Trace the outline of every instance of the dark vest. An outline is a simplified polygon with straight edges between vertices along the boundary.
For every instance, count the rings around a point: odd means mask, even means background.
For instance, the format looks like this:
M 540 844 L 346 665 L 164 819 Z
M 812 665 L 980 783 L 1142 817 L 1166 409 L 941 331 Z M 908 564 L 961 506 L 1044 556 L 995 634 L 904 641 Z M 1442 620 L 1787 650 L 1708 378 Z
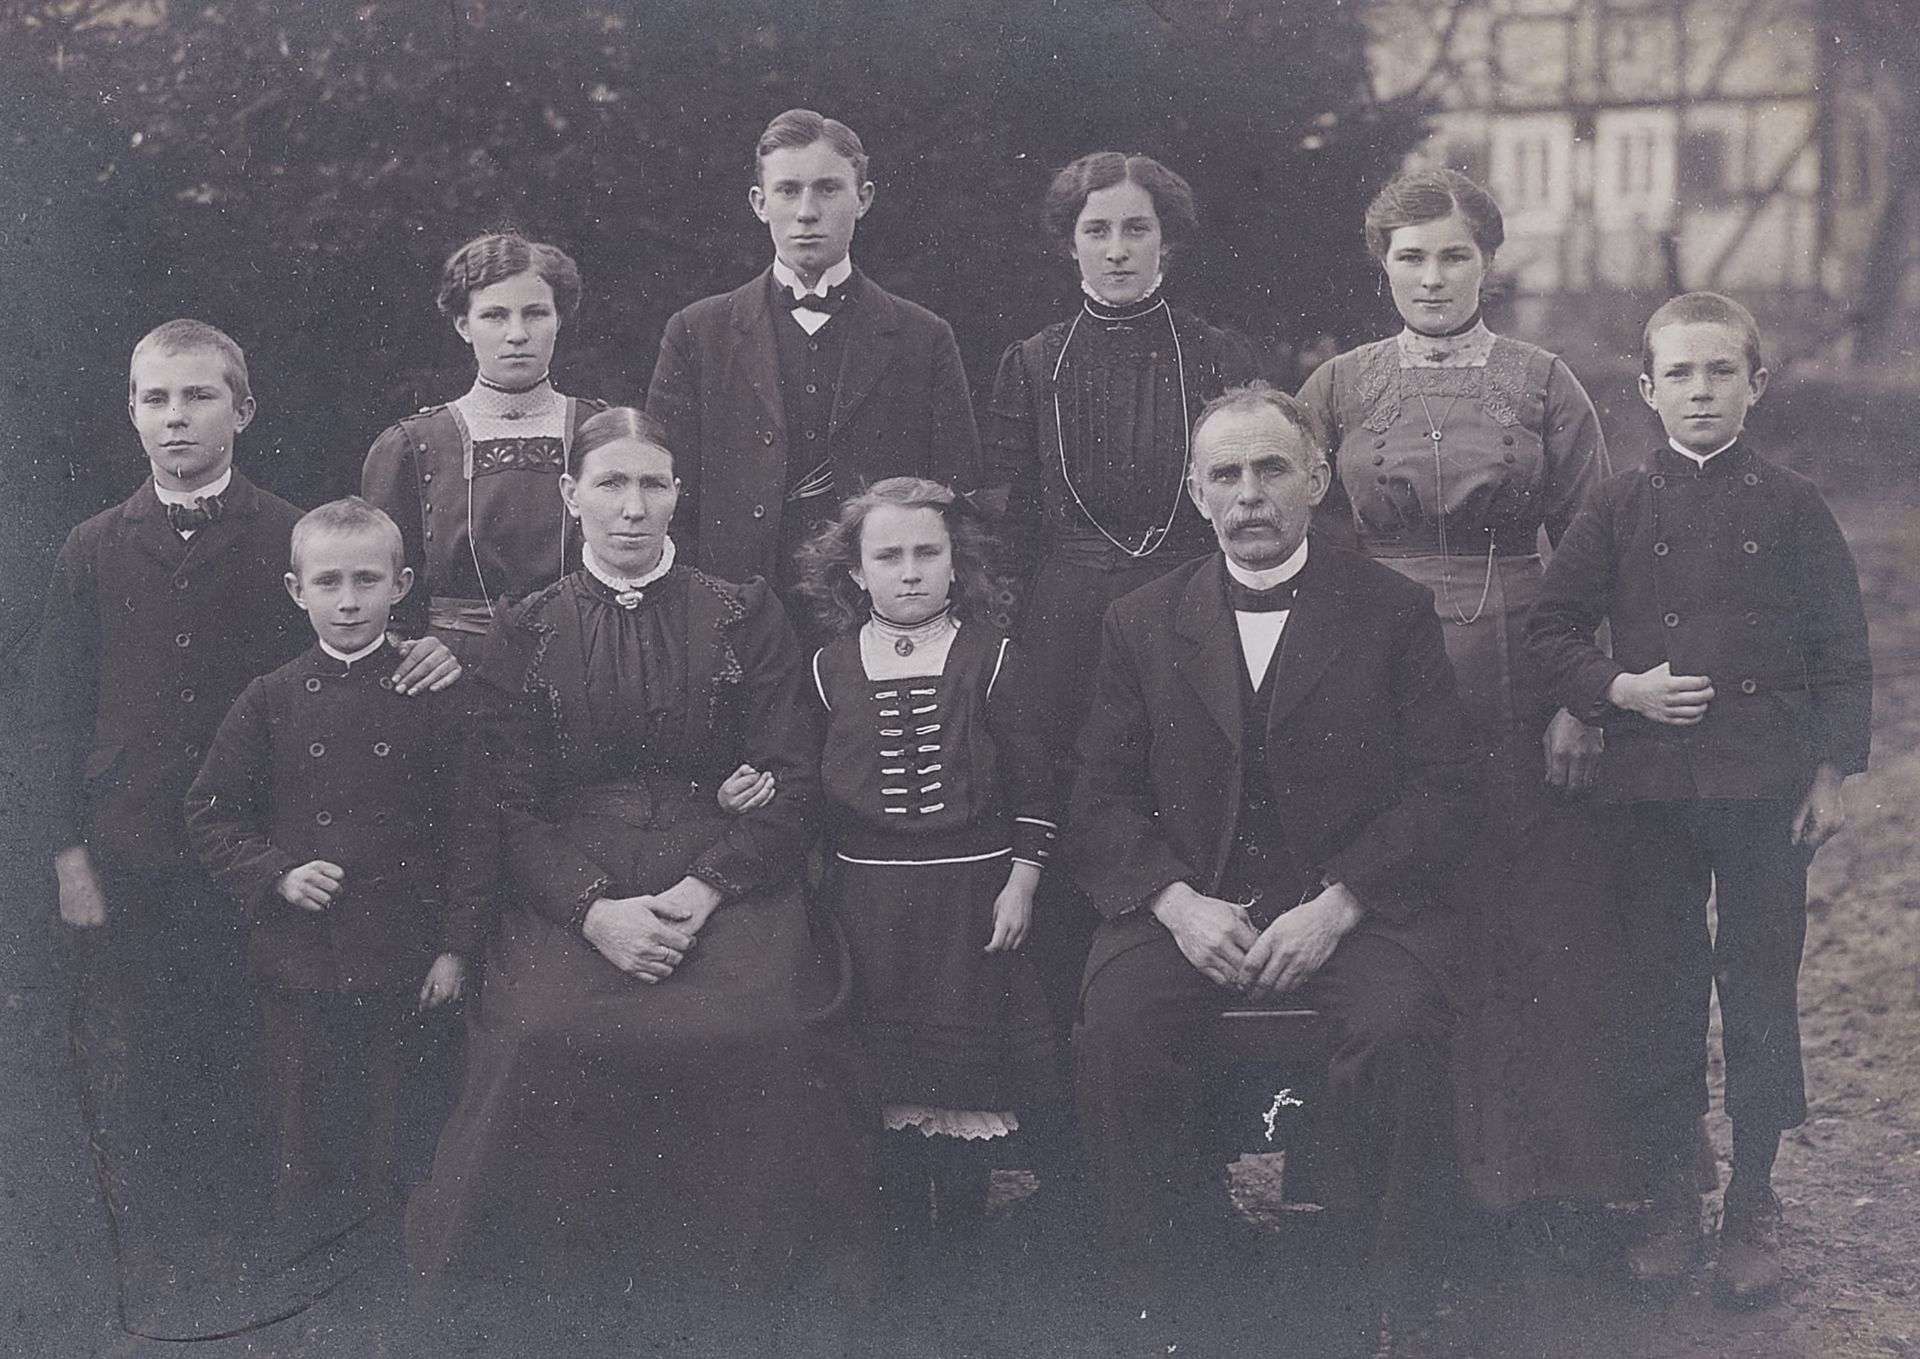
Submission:
M 781 521 L 780 583 L 785 583 L 795 550 L 838 510 L 842 497 L 856 489 L 836 487 L 829 448 L 832 414 L 852 319 L 846 311 L 835 315 L 810 337 L 785 308 L 784 289 L 770 279 L 769 285 L 774 291 L 774 327 L 780 370 L 788 449 L 786 499 Z
M 1272 782 L 1267 760 L 1267 737 L 1275 678 L 1281 666 L 1284 647 L 1277 647 L 1257 690 L 1250 681 L 1241 655 L 1234 655 L 1240 682 L 1242 722 L 1240 799 L 1234 837 L 1222 878 L 1221 897 L 1246 904 L 1258 897 L 1251 913 L 1260 927 L 1299 902 L 1304 883 L 1303 870 L 1292 853 L 1272 795 Z

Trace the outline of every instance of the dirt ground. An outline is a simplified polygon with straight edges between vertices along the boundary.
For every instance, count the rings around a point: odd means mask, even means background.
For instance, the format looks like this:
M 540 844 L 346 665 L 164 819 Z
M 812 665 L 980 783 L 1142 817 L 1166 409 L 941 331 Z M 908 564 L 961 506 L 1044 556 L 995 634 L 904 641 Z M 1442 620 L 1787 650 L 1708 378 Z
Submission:
M 1656 1302 L 1630 1296 L 1604 1269 L 1556 1265 L 1535 1241 L 1489 1239 L 1464 1279 L 1432 1353 L 1490 1359 L 1709 1359 L 1870 1359 L 1920 1353 L 1920 486 L 1907 467 L 1822 475 L 1859 561 L 1871 617 L 1877 673 L 1874 771 L 1849 785 L 1850 826 L 1813 865 L 1811 927 L 1801 988 L 1812 1117 L 1785 1139 L 1776 1180 L 1785 1204 L 1790 1287 L 1773 1307 L 1732 1315 L 1712 1305 L 1709 1270 L 1679 1296 Z M 112 1327 L 108 1246 L 93 1197 L 61 1047 L 61 991 L 44 893 L 24 888 L 17 829 L 25 798 L 18 741 L 0 743 L 0 825 L 5 826 L 0 923 L 0 1354 L 34 1357 L 162 1354 L 207 1359 L 292 1353 L 294 1322 L 219 1344 L 131 1347 Z M 1020 1261 L 1033 1248 L 1022 1177 L 1002 1177 L 991 1239 L 1006 1270 L 990 1295 L 972 1298 L 971 1325 L 920 1345 L 882 1346 L 889 1353 L 1078 1355 L 1089 1340 L 1060 1327 L 1061 1312 Z M 1296 1328 L 1282 1313 L 1314 1304 L 1285 1255 L 1312 1247 L 1312 1224 L 1277 1203 L 1271 1163 L 1245 1162 L 1237 1175 L 1237 1192 L 1276 1260 L 1273 1300 L 1249 1298 L 1251 1330 L 1232 1353 L 1314 1356 L 1330 1351 L 1324 1331 Z M 323 1334 L 302 1353 L 366 1354 L 366 1332 L 340 1313 L 307 1319 Z M 17 675 L 4 684 L 15 712 L 26 699 Z M 1725 1121 L 1716 1114 L 1713 1127 L 1723 1162 L 1727 1149 Z M 470 1352 L 512 1354 L 512 1345 Z

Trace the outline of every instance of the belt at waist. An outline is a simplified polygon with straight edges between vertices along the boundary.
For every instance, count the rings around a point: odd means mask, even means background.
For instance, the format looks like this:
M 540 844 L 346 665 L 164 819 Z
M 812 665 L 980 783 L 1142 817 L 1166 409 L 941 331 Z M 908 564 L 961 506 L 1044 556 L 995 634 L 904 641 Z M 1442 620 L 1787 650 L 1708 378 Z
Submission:
M 832 842 L 836 856 L 846 861 L 893 864 L 969 861 L 1010 855 L 1012 835 L 1009 827 L 995 819 L 951 830 L 913 834 L 872 829 L 863 824 L 849 825 L 836 829 Z
M 434 596 L 429 599 L 429 626 L 436 630 L 483 634 L 489 631 L 493 620 L 494 610 L 489 600 L 441 596 Z
M 1434 525 L 1422 524 L 1407 532 L 1394 535 L 1360 533 L 1360 547 L 1368 556 L 1387 558 L 1442 555 L 1485 558 L 1491 547 L 1494 556 L 1531 556 L 1538 552 L 1538 528 L 1515 525 L 1503 525 L 1469 530 L 1448 528 L 1444 549 L 1439 534 Z

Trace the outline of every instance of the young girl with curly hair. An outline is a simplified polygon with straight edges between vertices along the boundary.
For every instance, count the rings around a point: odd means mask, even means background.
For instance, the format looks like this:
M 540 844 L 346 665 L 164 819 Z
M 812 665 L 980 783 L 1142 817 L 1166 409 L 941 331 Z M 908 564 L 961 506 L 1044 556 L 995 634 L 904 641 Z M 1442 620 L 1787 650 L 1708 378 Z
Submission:
M 988 532 L 968 504 L 938 482 L 900 476 L 880 481 L 854 499 L 802 550 L 803 591 L 833 641 L 812 656 L 812 678 L 827 715 L 821 779 L 829 807 L 830 899 L 853 953 L 856 1023 L 888 1129 L 882 1188 L 891 1230 L 910 1241 L 932 1223 L 957 1244 L 970 1239 L 984 1213 L 988 1175 L 980 1144 L 1011 1133 L 1060 1087 L 1057 1048 L 1037 975 L 1020 948 L 1030 932 L 1035 891 L 1053 849 L 1056 819 L 1044 704 L 1028 664 L 1008 638 L 985 620 L 997 589 Z

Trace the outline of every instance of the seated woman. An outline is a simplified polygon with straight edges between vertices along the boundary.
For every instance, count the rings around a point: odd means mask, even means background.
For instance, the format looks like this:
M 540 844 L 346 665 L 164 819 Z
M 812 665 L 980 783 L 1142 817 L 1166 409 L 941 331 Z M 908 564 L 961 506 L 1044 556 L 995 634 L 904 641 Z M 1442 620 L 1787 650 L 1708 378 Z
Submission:
M 587 420 L 559 489 L 584 538 L 584 568 L 498 614 L 477 673 L 485 707 L 468 780 L 483 804 L 496 799 L 509 905 L 489 954 L 485 987 L 472 1021 L 464 1091 L 408 1217 L 408 1259 L 426 1304 L 469 1286 L 511 1285 L 514 1296 L 564 1296 L 569 1304 L 625 1308 L 623 1326 L 763 1322 L 772 1314 L 749 1303 L 781 1294 L 805 1302 L 858 1282 L 870 1229 L 876 1111 L 861 1091 L 850 1033 L 844 949 L 825 921 L 809 921 L 801 889 L 803 856 L 817 829 L 819 720 L 806 700 L 806 675 L 782 609 L 762 581 L 736 586 L 677 563 L 667 531 L 678 489 L 660 427 L 642 412 L 618 407 Z M 720 810 L 714 790 L 743 760 L 774 777 L 774 795 L 737 816 Z M 737 1352 L 769 1352 L 750 1336 L 732 1335 Z
M 464 396 L 400 420 L 378 436 L 363 464 L 361 494 L 395 519 L 419 586 L 394 615 L 411 634 L 429 628 L 471 665 L 499 601 L 517 599 L 557 580 L 578 563 L 578 544 L 554 488 L 581 423 L 605 404 L 563 396 L 552 386 L 549 369 L 559 331 L 577 312 L 582 285 L 576 264 L 562 249 L 508 233 L 479 236 L 453 253 L 444 264 L 436 304 L 475 356 L 476 380 Z

